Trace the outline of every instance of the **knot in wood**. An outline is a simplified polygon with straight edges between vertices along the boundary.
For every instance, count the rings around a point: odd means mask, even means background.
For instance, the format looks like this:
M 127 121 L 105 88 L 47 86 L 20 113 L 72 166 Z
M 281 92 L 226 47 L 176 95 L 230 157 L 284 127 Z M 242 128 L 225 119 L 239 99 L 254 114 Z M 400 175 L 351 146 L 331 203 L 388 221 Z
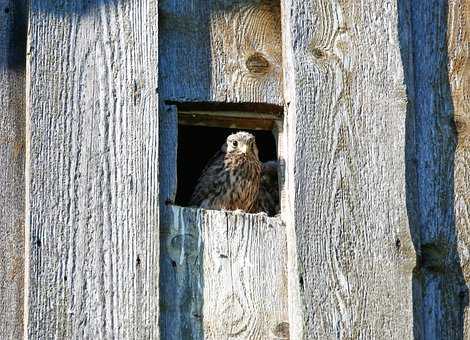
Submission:
M 470 124 L 463 120 L 463 117 L 455 117 L 455 124 L 458 140 L 459 145 L 464 146 L 470 145 Z
M 289 323 L 287 322 L 281 322 L 275 326 L 273 330 L 273 335 L 278 338 L 281 339 L 289 339 Z
M 249 324 L 251 320 L 250 315 L 248 315 L 237 294 L 231 294 L 222 300 L 221 310 L 219 316 L 222 321 L 223 328 L 227 330 L 227 334 L 231 336 L 236 336 L 241 334 L 247 329 Z
M 269 69 L 269 63 L 267 59 L 261 54 L 259 53 L 254 53 L 247 58 L 246 62 L 246 66 L 250 73 L 257 75 L 261 75 L 267 73 Z
M 190 257 L 198 256 L 197 255 L 199 251 L 198 244 L 198 236 L 190 233 L 181 233 L 173 236 L 169 238 L 168 245 L 168 251 L 170 256 L 173 260 L 181 265 Z
M 311 52 L 316 59 L 324 59 L 326 57 L 326 53 L 319 48 L 315 47 L 312 47 L 311 50 Z

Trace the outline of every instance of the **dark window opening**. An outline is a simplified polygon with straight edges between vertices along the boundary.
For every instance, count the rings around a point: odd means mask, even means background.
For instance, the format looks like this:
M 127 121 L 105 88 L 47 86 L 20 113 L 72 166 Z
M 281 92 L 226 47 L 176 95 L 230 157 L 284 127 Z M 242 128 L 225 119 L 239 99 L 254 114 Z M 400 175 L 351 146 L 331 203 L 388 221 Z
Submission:
M 276 139 L 272 130 L 257 130 L 245 128 L 232 128 L 194 125 L 179 124 L 178 129 L 178 147 L 177 170 L 177 185 L 176 204 L 182 206 L 187 206 L 198 179 L 207 163 L 211 158 L 221 147 L 225 141 L 228 135 L 241 130 L 250 132 L 255 136 L 259 154 L 260 161 L 264 162 L 278 159 L 277 152 Z M 212 120 L 214 123 L 217 119 Z

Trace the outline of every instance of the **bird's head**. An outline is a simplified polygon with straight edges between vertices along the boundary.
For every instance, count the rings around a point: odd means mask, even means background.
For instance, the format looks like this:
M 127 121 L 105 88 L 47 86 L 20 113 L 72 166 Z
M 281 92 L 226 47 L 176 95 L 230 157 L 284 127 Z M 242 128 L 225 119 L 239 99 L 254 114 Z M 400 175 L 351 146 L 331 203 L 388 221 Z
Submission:
M 258 159 L 258 150 L 256 145 L 255 138 L 253 134 L 246 132 L 242 131 L 229 135 L 223 147 L 223 152 L 229 153 L 244 154 L 248 156 L 254 156 Z

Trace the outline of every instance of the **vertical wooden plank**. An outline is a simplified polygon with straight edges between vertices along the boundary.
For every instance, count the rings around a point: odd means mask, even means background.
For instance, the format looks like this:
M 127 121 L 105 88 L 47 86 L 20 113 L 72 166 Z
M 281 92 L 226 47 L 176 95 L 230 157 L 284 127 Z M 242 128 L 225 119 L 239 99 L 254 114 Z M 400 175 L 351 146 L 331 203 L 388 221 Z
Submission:
M 180 318 L 178 327 L 168 330 L 166 338 L 177 339 L 284 339 L 288 338 L 287 276 L 286 270 L 287 252 L 284 227 L 279 219 L 256 215 L 173 207 L 173 225 L 167 242 L 168 254 L 176 273 L 176 283 L 179 288 L 173 297 L 173 303 L 167 307 L 173 308 L 172 314 L 176 319 Z
M 0 169 L 0 299 L 0 339 L 20 339 L 23 333 L 23 301 L 24 259 L 24 116 L 26 41 L 26 29 L 27 23 L 25 3 L 22 1 L 0 0 Z
M 458 118 L 462 111 L 459 105 L 457 93 L 452 94 L 451 80 L 455 91 L 462 78 L 459 69 L 462 65 L 462 52 L 465 36 L 458 24 L 464 14 L 460 12 L 462 3 L 437 0 L 425 2 L 401 1 L 399 6 L 406 10 L 409 23 L 409 33 L 407 38 L 403 39 L 403 48 L 410 57 L 405 75 L 414 127 L 409 150 L 413 149 L 414 182 L 416 189 L 412 193 L 417 224 L 420 233 L 419 256 L 415 272 L 419 293 L 415 298 L 416 310 L 416 319 L 421 319 L 415 337 L 426 339 L 464 339 L 464 310 L 468 304 L 468 289 L 465 284 L 461 263 L 467 251 L 464 243 L 458 241 L 459 234 L 467 228 L 459 224 L 465 216 L 466 205 L 465 200 L 465 184 L 461 183 L 466 171 L 458 168 L 465 161 L 465 151 L 459 151 L 456 141 L 455 121 L 459 125 Z
M 287 108 L 287 201 L 284 205 L 283 214 L 287 224 L 290 256 L 297 256 L 290 261 L 289 302 L 292 339 L 312 339 L 365 338 L 409 339 L 413 336 L 412 271 L 416 260 L 408 222 L 406 202 L 406 96 L 400 50 L 397 3 L 393 1 L 371 1 L 347 2 L 283 0 L 283 23 L 285 100 Z
M 157 37 L 157 1 L 143 0 L 133 1 L 115 0 L 59 2 L 44 0 L 32 0 L 31 4 L 28 58 L 27 160 L 26 165 L 27 197 L 28 305 L 27 328 L 26 335 L 33 339 L 44 338 L 73 339 L 159 339 L 158 312 L 159 245 L 158 192 Z
M 458 235 L 458 246 L 462 274 L 465 283 L 458 287 L 458 304 L 456 308 L 460 314 L 458 318 L 462 319 L 461 336 L 464 340 L 470 337 L 470 316 L 469 299 L 470 273 L 470 191 L 470 24 L 469 20 L 470 14 L 470 0 L 465 0 L 448 1 L 447 28 L 448 74 L 453 106 L 457 137 L 457 142 L 454 165 L 454 206 L 456 227 Z

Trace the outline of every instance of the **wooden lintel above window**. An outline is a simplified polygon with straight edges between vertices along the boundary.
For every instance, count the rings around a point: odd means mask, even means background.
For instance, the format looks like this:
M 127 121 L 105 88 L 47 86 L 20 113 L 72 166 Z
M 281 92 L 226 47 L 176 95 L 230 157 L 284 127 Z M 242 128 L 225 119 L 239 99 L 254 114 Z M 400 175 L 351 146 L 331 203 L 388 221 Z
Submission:
M 179 124 L 185 125 L 217 127 L 227 128 L 259 130 L 273 130 L 276 125 L 276 122 L 281 120 L 283 118 L 277 114 L 253 112 L 233 111 L 210 111 L 188 110 L 178 110 L 178 118 Z

